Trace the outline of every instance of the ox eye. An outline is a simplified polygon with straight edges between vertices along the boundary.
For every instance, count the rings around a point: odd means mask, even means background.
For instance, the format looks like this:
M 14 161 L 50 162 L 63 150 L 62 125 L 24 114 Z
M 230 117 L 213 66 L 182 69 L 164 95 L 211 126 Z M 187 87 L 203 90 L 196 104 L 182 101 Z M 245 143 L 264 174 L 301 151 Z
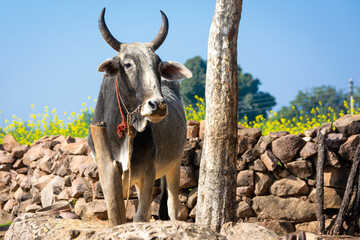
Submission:
M 132 64 L 130 63 L 125 63 L 124 66 L 125 69 L 128 69 L 132 67 Z

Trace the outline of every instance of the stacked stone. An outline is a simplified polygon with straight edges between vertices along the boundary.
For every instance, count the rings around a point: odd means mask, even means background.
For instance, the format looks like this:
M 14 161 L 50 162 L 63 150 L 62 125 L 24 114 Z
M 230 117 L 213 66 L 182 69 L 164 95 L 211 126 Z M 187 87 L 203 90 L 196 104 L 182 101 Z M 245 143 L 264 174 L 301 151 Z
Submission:
M 295 230 L 316 230 L 315 177 L 318 146 L 317 139 L 318 129 L 328 133 L 325 140 L 324 199 L 325 216 L 330 222 L 340 206 L 350 168 L 356 148 L 360 141 L 360 116 L 345 115 L 333 124 L 327 123 L 320 128 L 311 129 L 297 135 L 286 132 L 273 132 L 263 137 L 260 129 L 248 129 L 239 125 L 237 157 L 237 221 L 261 222 L 258 223 L 277 232 L 291 232 Z M 45 137 L 35 142 L 31 147 L 19 144 L 8 134 L 0 147 L 0 205 L 1 219 L 18 215 L 24 212 L 32 212 L 58 201 L 65 200 L 75 205 L 75 213 L 84 219 L 94 218 L 99 219 L 107 219 L 107 214 L 100 183 L 97 166 L 91 156 L 85 139 L 60 136 Z M 194 222 L 196 215 L 198 177 L 206 122 L 188 121 L 187 140 L 184 150 L 181 166 L 179 220 Z M 137 209 L 136 191 L 132 187 L 127 210 L 127 219 L 131 220 Z M 156 180 L 151 212 L 153 218 L 157 218 L 160 197 L 159 181 Z

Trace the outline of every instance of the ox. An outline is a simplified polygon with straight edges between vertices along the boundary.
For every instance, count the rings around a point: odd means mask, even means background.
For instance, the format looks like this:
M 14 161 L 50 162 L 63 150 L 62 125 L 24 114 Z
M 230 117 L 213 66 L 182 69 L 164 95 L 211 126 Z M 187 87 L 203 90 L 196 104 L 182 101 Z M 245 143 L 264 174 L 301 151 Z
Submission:
M 104 40 L 118 53 L 115 57 L 106 60 L 98 67 L 98 71 L 105 73 L 100 89 L 96 107 L 93 117 L 93 122 L 106 122 L 107 128 L 107 134 L 110 144 L 110 148 L 116 161 L 121 163 L 123 170 L 123 192 L 125 197 L 129 186 L 135 185 L 139 200 L 138 209 L 133 221 L 150 221 L 150 207 L 152 199 L 155 179 L 166 177 L 167 187 L 167 206 L 170 219 L 177 219 L 177 212 L 181 158 L 186 136 L 186 121 L 180 95 L 178 80 L 191 77 L 191 72 L 181 64 L 174 62 L 163 62 L 155 52 L 161 45 L 167 36 L 168 28 L 168 19 L 162 11 L 162 23 L 159 33 L 151 43 L 121 43 L 113 37 L 104 21 L 105 7 L 99 16 L 99 27 Z M 95 151 L 91 131 L 88 136 L 88 144 L 94 156 Z M 129 127 L 133 130 L 132 136 L 123 131 Z M 131 115 L 131 122 L 127 122 L 126 113 Z

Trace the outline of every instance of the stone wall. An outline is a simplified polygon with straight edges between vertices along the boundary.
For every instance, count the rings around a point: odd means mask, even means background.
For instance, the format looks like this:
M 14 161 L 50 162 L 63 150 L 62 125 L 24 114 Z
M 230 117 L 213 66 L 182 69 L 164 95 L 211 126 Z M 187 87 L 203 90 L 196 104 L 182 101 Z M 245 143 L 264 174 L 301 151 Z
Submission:
M 258 222 L 262 225 L 277 232 L 291 232 L 295 230 L 316 230 L 315 182 L 317 153 L 317 130 L 322 129 L 327 135 L 325 140 L 326 150 L 324 181 L 324 191 L 325 199 L 324 206 L 327 223 L 333 218 L 339 209 L 355 149 L 360 139 L 360 117 L 345 115 L 333 124 L 327 123 L 320 128 L 311 129 L 297 135 L 290 134 L 286 132 L 273 132 L 263 137 L 260 129 L 249 129 L 239 126 L 238 134 L 237 183 L 237 215 L 238 221 Z M 0 147 L 0 205 L 1 219 L 7 219 L 25 212 L 34 212 L 57 201 L 65 200 L 73 204 L 75 213 L 84 219 L 96 218 L 103 220 L 108 218 L 99 179 L 98 169 L 92 158 L 85 139 L 60 136 L 45 137 L 35 142 L 31 147 L 17 143 L 12 136 L 7 135 Z M 180 205 L 179 218 L 184 221 L 194 222 L 196 216 L 197 184 L 205 127 L 205 122 L 188 121 L 188 137 L 182 160 L 180 186 Z M 130 221 L 135 213 L 137 204 L 136 191 L 132 188 L 127 209 L 127 217 Z M 156 220 L 159 203 L 159 181 L 156 181 L 152 206 L 152 215 Z

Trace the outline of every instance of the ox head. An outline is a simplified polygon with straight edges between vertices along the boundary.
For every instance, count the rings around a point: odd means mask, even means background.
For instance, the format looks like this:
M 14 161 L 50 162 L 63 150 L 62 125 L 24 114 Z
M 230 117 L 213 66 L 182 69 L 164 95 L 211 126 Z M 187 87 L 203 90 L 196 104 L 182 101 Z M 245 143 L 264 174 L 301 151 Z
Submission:
M 168 20 L 165 14 L 161 10 L 162 20 L 162 24 L 159 32 L 155 39 L 149 43 L 122 43 L 113 37 L 106 25 L 104 18 L 105 8 L 101 12 L 99 19 L 99 29 L 105 41 L 118 53 L 114 58 L 105 60 L 98 68 L 98 71 L 105 72 L 105 76 L 111 77 L 115 76 L 119 76 L 119 90 L 125 102 L 124 104 L 132 111 L 140 105 L 140 110 L 137 117 L 137 121 L 134 125 L 138 131 L 144 131 L 147 120 L 151 122 L 160 122 L 168 113 L 167 104 L 161 90 L 161 76 L 170 80 L 179 80 L 184 78 L 188 78 L 192 76 L 191 72 L 184 66 L 175 62 L 163 62 L 155 52 L 161 45 L 164 41 L 168 32 Z

